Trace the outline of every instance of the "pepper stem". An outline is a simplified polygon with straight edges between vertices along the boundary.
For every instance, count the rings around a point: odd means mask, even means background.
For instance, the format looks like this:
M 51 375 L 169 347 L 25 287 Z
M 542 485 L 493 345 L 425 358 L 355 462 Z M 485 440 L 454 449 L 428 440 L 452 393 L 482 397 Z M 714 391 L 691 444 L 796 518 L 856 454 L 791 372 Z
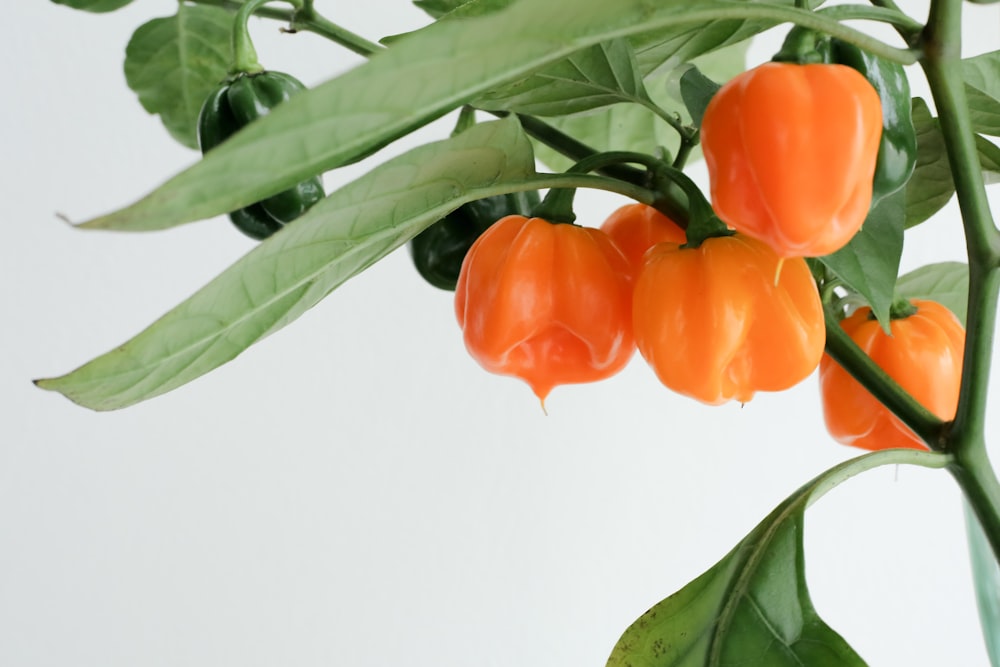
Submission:
M 832 62 L 830 38 L 826 35 L 810 29 L 799 26 L 794 26 L 787 35 L 779 51 L 773 56 L 772 61 L 799 64 L 807 64 L 828 63 Z
M 596 153 L 580 160 L 564 173 L 586 173 L 602 169 L 611 165 L 630 163 L 642 164 L 652 173 L 666 166 L 662 161 L 652 156 L 640 153 L 623 151 L 614 151 L 610 152 Z M 532 212 L 532 217 L 539 217 L 551 222 L 572 224 L 576 218 L 573 208 L 573 201 L 575 194 L 575 188 L 559 188 L 550 190 L 544 199 Z
M 235 16 L 232 35 L 232 46 L 233 58 L 230 75 L 249 74 L 255 74 L 264 71 L 258 60 L 257 53 L 249 34 L 248 23 L 250 16 L 266 3 L 276 0 L 249 0 L 240 7 Z M 281 0 L 290 4 L 297 10 L 301 9 L 303 5 L 303 0 Z

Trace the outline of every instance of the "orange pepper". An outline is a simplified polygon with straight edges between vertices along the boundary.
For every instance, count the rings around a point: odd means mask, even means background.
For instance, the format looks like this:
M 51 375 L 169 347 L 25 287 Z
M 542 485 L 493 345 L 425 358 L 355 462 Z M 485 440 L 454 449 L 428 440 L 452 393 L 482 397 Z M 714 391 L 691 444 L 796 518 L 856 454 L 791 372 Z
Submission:
M 723 221 L 737 231 L 765 241 L 782 257 L 826 256 L 846 245 L 860 228 L 870 209 L 873 181 L 882 129 L 882 113 L 879 95 L 862 74 L 847 66 L 835 64 L 797 64 L 772 62 L 754 68 L 727 82 L 715 95 L 704 112 L 701 130 L 701 143 L 709 172 L 713 208 Z
M 869 357 L 916 400 L 942 420 L 953 420 L 958 405 L 964 349 L 965 331 L 958 319 L 945 307 L 933 301 L 913 300 L 917 313 L 890 322 L 891 336 L 885 334 L 878 322 L 871 317 L 869 307 L 861 308 L 840 323 L 842 328 Z M 870 450 L 897 448 L 927 449 L 922 440 L 831 358 L 825 355 L 820 366 L 820 387 L 825 420 L 829 433 L 840 443 Z
M 649 251 L 635 287 L 633 307 L 634 332 L 639 351 L 666 387 L 709 404 L 720 404 L 729 400 L 749 401 L 757 391 L 778 391 L 791 387 L 807 377 L 818 366 L 826 340 L 822 303 L 808 267 L 802 258 L 786 259 L 776 284 L 775 278 L 780 259 L 767 244 L 749 237 L 738 234 L 706 239 L 698 248 L 683 248 L 678 243 L 662 242 Z
M 627 261 L 608 236 L 598 229 L 551 223 L 543 219 L 511 215 L 496 222 L 473 243 L 462 266 L 455 293 L 456 314 L 468 351 L 481 366 L 493 373 L 516 376 L 526 381 L 542 402 L 556 385 L 597 381 L 619 372 L 635 352 L 631 316 L 631 289 Z
M 658 242 L 670 241 L 682 244 L 686 242 L 686 236 L 684 230 L 666 216 L 653 207 L 638 203 L 623 206 L 612 213 L 601 226 L 602 230 L 608 234 L 625 256 L 632 268 L 631 275 L 635 280 L 643 264 L 644 253 Z

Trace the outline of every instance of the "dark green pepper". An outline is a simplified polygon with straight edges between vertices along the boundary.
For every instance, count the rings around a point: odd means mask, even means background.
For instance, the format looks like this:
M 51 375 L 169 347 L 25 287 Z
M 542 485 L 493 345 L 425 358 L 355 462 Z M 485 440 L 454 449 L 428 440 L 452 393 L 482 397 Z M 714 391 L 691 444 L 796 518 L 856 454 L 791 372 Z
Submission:
M 851 44 L 801 27 L 794 27 L 789 33 L 781 49 L 773 60 L 785 62 L 840 64 L 850 67 L 864 76 L 878 93 L 882 105 L 883 127 L 873 182 L 872 208 L 885 197 L 901 189 L 911 176 L 915 167 L 917 154 L 917 141 L 911 113 L 911 95 L 909 83 L 901 64 L 882 59 Z
M 225 82 L 208 96 L 201 109 L 198 125 L 199 144 L 204 154 L 220 144 L 245 126 L 266 115 L 276 106 L 305 89 L 303 84 L 288 74 L 266 71 L 255 74 L 241 74 Z M 316 176 L 264 200 L 230 213 L 229 217 L 236 227 L 252 238 L 262 240 L 299 216 L 325 196 L 320 176 Z
M 469 249 L 477 238 L 497 220 L 511 214 L 528 215 L 539 200 L 538 192 L 530 191 L 487 197 L 464 204 L 448 215 L 432 224 L 410 241 L 408 245 L 415 267 L 423 278 L 433 286 L 454 292 L 463 261 Z
M 880 58 L 853 45 L 836 39 L 831 39 L 832 62 L 848 66 L 865 76 L 878 93 L 882 104 L 883 128 L 873 184 L 872 208 L 884 197 L 897 191 L 905 185 L 914 171 L 917 154 L 917 141 L 911 113 L 911 94 L 908 80 L 902 65 Z

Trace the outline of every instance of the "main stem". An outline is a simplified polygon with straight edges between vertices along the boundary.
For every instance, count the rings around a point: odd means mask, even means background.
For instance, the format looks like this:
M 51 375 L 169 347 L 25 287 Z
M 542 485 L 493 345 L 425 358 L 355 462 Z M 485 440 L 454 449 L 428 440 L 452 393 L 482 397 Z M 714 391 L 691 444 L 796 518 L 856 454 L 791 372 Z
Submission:
M 955 420 L 947 436 L 948 449 L 955 455 L 955 461 L 949 468 L 965 494 L 990 543 L 996 558 L 1000 561 L 1000 485 L 988 458 L 985 443 L 985 423 L 989 377 L 1000 287 L 1000 236 L 990 212 L 966 99 L 961 68 L 961 20 L 962 0 L 933 0 L 921 42 L 923 57 L 920 61 L 928 80 L 938 113 L 964 226 L 970 273 L 967 331 L 960 399 Z

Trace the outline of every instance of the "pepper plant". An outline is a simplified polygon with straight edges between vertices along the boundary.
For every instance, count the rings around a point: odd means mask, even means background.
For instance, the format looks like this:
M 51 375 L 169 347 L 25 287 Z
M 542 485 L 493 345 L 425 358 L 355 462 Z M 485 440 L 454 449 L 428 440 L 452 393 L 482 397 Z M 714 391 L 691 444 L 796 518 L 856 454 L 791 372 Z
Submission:
M 607 665 L 863 665 L 863 659 L 814 610 L 804 581 L 804 510 L 839 482 L 877 466 L 907 464 L 950 472 L 969 504 L 985 634 L 993 664 L 1000 665 L 995 563 L 1000 554 L 1000 484 L 986 454 L 986 401 L 1000 286 L 1000 237 L 984 190 L 1000 174 L 1000 50 L 961 59 L 962 0 L 932 0 L 927 17 L 914 17 L 890 0 L 827 6 L 815 1 L 745 1 L 415 0 L 430 16 L 425 28 L 372 42 L 335 23 L 311 0 L 179 0 L 176 14 L 139 26 L 129 44 L 124 65 L 128 83 L 178 142 L 204 152 L 204 158 L 129 206 L 77 225 L 86 230 L 152 231 L 224 215 L 261 243 L 210 283 L 123 345 L 62 376 L 36 382 L 92 410 L 119 410 L 175 389 L 223 364 L 308 310 L 349 279 L 407 243 L 420 274 L 437 287 L 456 290 L 456 315 L 470 353 L 488 370 L 525 379 L 542 401 L 558 385 L 601 380 L 621 370 L 637 348 L 665 386 L 703 402 L 750 401 L 756 392 L 785 390 L 821 367 L 827 422 L 838 441 L 878 451 L 847 461 L 803 484 L 714 566 L 630 624 L 612 649 Z M 310 90 L 260 64 L 246 27 L 254 14 L 292 31 L 315 33 L 369 58 L 366 63 Z M 942 263 L 897 276 L 906 231 L 932 217 L 957 195 L 968 249 L 968 264 Z M 455 132 L 381 163 L 353 182 L 324 196 L 321 175 L 357 161 L 455 111 Z M 790 32 L 775 61 L 747 71 L 708 72 L 706 61 L 776 26 Z M 575 215 L 573 192 L 597 188 L 635 201 L 603 224 Z M 611 135 L 594 131 L 623 106 L 645 112 L 618 120 L 651 130 Z M 683 172 L 703 147 L 711 182 L 706 194 Z M 158 73 L 178 51 L 187 105 Z M 110 12 L 130 4 L 128 0 L 53 0 L 89 12 Z M 934 102 L 911 97 L 906 73 L 921 68 Z M 891 44 L 854 27 L 857 21 L 885 24 L 898 34 Z

